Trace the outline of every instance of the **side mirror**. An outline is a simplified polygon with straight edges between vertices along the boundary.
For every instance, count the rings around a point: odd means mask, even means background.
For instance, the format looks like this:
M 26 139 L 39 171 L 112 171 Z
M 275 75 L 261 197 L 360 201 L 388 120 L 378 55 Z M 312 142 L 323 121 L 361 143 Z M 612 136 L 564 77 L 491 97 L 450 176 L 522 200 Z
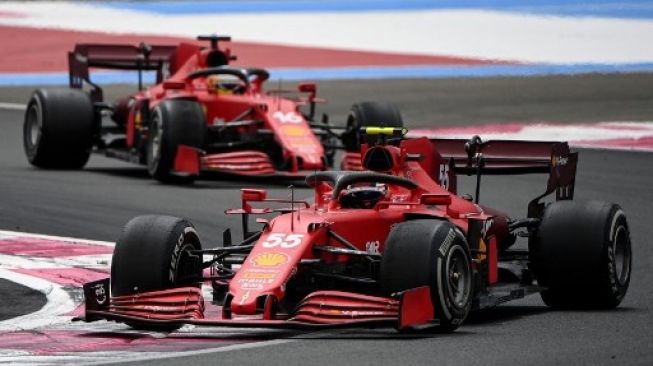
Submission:
M 300 92 L 316 94 L 316 84 L 314 83 L 301 83 L 298 85 L 298 89 Z
M 244 188 L 246 189 L 241 189 L 241 199 L 243 202 L 248 201 L 264 201 L 267 197 L 267 191 L 263 189 L 252 189 Z
M 451 195 L 447 194 L 422 194 L 420 197 L 420 203 L 426 205 L 438 205 L 449 206 L 452 201 Z

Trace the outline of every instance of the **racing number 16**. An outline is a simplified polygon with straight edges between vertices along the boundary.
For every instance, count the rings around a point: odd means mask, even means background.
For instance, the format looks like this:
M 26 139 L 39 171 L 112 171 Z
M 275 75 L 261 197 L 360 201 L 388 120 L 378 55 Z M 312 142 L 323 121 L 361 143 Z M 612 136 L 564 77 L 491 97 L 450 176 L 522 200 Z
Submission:
M 261 245 L 266 248 L 271 248 L 279 246 L 282 248 L 293 248 L 299 245 L 303 238 L 304 234 L 295 234 L 275 233 L 271 233 L 267 238 Z

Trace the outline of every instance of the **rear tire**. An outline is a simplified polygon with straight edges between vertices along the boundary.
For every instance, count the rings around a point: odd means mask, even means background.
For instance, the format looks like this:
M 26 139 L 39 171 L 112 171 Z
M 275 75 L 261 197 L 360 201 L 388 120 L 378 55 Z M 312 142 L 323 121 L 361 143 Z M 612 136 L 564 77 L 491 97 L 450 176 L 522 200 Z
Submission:
M 389 234 L 382 257 L 380 273 L 380 280 L 384 293 L 390 294 L 422 286 L 430 286 L 435 315 L 440 322 L 436 330 L 440 332 L 451 332 L 463 323 L 471 308 L 473 275 L 471 267 L 471 258 L 466 240 L 457 228 L 447 221 L 425 219 L 408 221 L 396 225 Z
M 351 152 L 360 152 L 361 143 L 359 131 L 361 126 L 399 127 L 403 127 L 403 120 L 400 111 L 394 104 L 385 102 L 373 102 L 369 101 L 352 105 L 347 121 L 347 128 L 343 136 L 343 143 L 346 151 Z
M 531 258 L 534 272 L 539 284 L 549 288 L 540 294 L 546 305 L 555 308 L 596 309 L 611 309 L 619 305 L 627 291 L 630 281 L 632 258 L 630 235 L 625 214 L 618 205 L 599 201 L 584 202 L 560 201 L 546 207 L 539 229 L 530 244 Z
M 182 184 L 192 183 L 197 177 L 193 175 L 180 175 L 173 172 L 178 145 L 184 145 L 196 148 L 203 148 L 207 131 L 207 126 L 201 106 L 197 102 L 189 100 L 164 100 L 153 109 L 147 148 L 147 161 L 148 171 L 152 177 L 163 183 Z
M 95 127 L 95 121 L 93 105 L 89 95 L 78 89 L 39 89 L 34 91 L 28 103 L 24 119 L 23 134 L 24 149 L 29 162 L 36 167 L 50 169 L 80 169 L 84 167 L 89 158 L 93 142 Z

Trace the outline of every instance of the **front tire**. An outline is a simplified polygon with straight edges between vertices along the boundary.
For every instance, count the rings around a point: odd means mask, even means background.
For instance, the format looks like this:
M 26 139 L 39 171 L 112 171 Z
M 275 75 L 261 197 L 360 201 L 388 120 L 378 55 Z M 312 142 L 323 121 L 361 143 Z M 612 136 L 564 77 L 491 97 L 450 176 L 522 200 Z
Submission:
M 438 332 L 451 332 L 463 323 L 471 308 L 473 275 L 469 249 L 465 238 L 455 226 L 446 221 L 425 219 L 408 221 L 396 225 L 389 234 L 381 261 L 380 281 L 384 291 L 387 295 L 422 286 L 430 286 L 434 312 L 439 321 Z
M 533 269 L 539 284 L 549 288 L 541 293 L 543 301 L 549 306 L 555 308 L 610 309 L 619 305 L 625 296 L 630 282 L 632 258 L 630 234 L 625 214 L 618 205 L 599 201 L 582 202 L 566 201 L 559 201 L 548 206 L 545 210 L 542 221 L 530 246 Z
M 122 296 L 171 288 L 176 286 L 197 282 L 201 277 L 201 258 L 190 253 L 189 251 L 201 249 L 200 239 L 193 225 L 187 220 L 168 216 L 146 215 L 137 217 L 128 222 L 116 244 L 112 257 L 111 274 L 111 292 L 113 296 Z
M 148 171 L 152 177 L 163 183 L 184 184 L 192 183 L 196 179 L 195 175 L 179 175 L 173 171 L 178 146 L 183 145 L 201 149 L 204 145 L 207 127 L 203 111 L 199 103 L 189 100 L 165 100 L 158 104 L 152 111 L 146 157 L 147 161 Z
M 34 91 L 28 103 L 23 126 L 23 142 L 25 153 L 29 162 L 36 167 L 48 169 L 81 169 L 88 161 L 92 147 L 95 128 L 95 121 L 93 105 L 89 95 L 78 89 L 39 89 Z
M 193 255 L 190 251 L 201 249 L 200 240 L 192 224 L 188 220 L 167 216 L 147 215 L 137 217 L 128 222 L 116 244 L 112 258 L 111 269 L 111 296 L 118 296 L 134 295 L 139 293 L 166 289 L 187 284 L 193 284 L 201 281 L 201 257 Z M 181 324 L 155 324 L 130 321 L 126 324 L 135 329 L 154 331 L 172 331 L 179 328 Z

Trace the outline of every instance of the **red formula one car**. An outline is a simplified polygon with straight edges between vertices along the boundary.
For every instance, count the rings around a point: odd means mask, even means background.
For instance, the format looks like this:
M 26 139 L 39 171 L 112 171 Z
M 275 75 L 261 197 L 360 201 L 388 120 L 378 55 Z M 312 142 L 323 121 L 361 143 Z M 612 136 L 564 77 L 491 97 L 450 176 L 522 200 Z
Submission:
M 555 307 L 610 308 L 618 306 L 628 289 L 631 267 L 631 241 L 625 214 L 618 205 L 599 201 L 573 202 L 577 153 L 570 152 L 567 143 L 551 142 L 456 140 L 400 139 L 405 130 L 394 128 L 367 128 L 367 143 L 362 146 L 364 172 L 340 171 L 317 172 L 305 179 L 314 190 L 314 202 L 268 198 L 265 189 L 242 189 L 242 208 L 227 210 L 227 214 L 243 215 L 244 241 L 233 245 L 229 231 L 224 233 L 223 246 L 203 250 L 198 233 L 187 220 L 166 216 L 139 216 L 128 223 L 116 245 L 112 261 L 110 279 L 85 284 L 86 321 L 106 319 L 124 322 L 136 328 L 176 328 L 183 324 L 282 327 L 303 327 L 393 325 L 402 330 L 430 326 L 440 331 L 451 331 L 461 325 L 471 309 L 483 309 L 539 291 L 546 304 Z M 528 217 L 516 220 L 455 193 L 457 174 L 476 174 L 479 183 L 482 174 L 548 173 L 546 191 L 528 203 Z M 270 220 L 259 218 L 260 230 L 249 230 L 249 215 L 281 213 Z M 512 249 L 517 236 L 528 237 L 528 250 Z M 204 301 L 202 284 L 212 286 L 212 300 Z M 540 199 L 554 193 L 556 201 L 544 204 Z M 281 210 L 258 206 L 282 203 Z
M 186 43 L 173 46 L 143 44 L 139 46 L 127 45 L 79 44 L 69 54 L 70 89 L 37 89 L 29 101 L 24 124 L 24 148 L 30 164 L 44 168 L 78 169 L 85 165 L 92 150 L 127 161 L 147 165 L 150 174 L 160 181 L 178 183 L 190 182 L 204 171 L 210 171 L 251 176 L 280 175 L 303 177 L 304 173 L 325 170 L 332 164 L 335 148 L 343 146 L 352 152 L 358 149 L 355 128 L 366 119 L 380 119 L 388 125 L 398 127 L 402 125 L 401 117 L 392 105 L 369 103 L 354 105 L 347 130 L 330 128 L 327 118 L 314 122 L 316 103 L 321 101 L 316 95 L 316 85 L 311 83 L 299 84 L 296 93 L 303 93 L 301 97 L 292 98 L 281 97 L 282 90 L 264 92 L 263 85 L 270 75 L 265 69 L 232 67 L 228 63 L 235 58 L 228 49 L 218 48 L 218 41 L 230 41 L 230 37 L 206 36 L 197 39 L 211 41 L 208 48 Z M 137 70 L 139 78 L 139 91 L 112 103 L 105 103 L 102 89 L 90 80 L 90 70 L 99 69 Z M 156 72 L 156 85 L 143 88 L 142 75 L 144 71 Z M 113 123 L 103 123 L 102 115 L 109 115 Z

